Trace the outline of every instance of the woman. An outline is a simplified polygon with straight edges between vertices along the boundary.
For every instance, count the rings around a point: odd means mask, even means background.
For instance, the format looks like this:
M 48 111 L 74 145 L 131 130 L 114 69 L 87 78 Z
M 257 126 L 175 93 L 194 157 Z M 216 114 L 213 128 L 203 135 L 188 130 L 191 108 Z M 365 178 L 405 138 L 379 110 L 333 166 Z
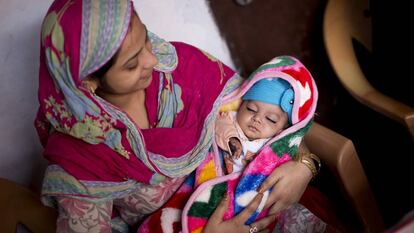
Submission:
M 191 46 L 181 43 L 168 43 L 148 32 L 133 9 L 132 2 L 128 0 L 109 1 L 89 0 L 56 0 L 51 6 L 43 22 L 42 31 L 38 98 L 40 106 L 35 123 L 41 141 L 44 147 L 44 155 L 49 161 L 43 185 L 43 202 L 59 207 L 58 232 L 109 232 L 114 231 L 127 232 L 129 227 L 141 222 L 144 217 L 162 206 L 180 186 L 184 180 L 203 160 L 211 144 L 213 125 L 222 97 L 237 88 L 242 80 L 236 73 L 210 56 Z M 277 169 L 264 184 L 265 188 L 274 187 L 266 206 L 271 206 L 271 214 L 277 213 L 299 199 L 312 175 L 306 166 L 297 162 L 289 162 Z M 249 232 L 249 227 L 242 224 L 245 220 L 242 215 L 208 228 L 204 232 L 223 232 L 230 227 L 235 232 Z M 254 229 L 263 229 L 275 215 L 254 223 Z M 249 217 L 257 201 L 241 213 Z M 216 223 L 217 216 L 210 221 Z

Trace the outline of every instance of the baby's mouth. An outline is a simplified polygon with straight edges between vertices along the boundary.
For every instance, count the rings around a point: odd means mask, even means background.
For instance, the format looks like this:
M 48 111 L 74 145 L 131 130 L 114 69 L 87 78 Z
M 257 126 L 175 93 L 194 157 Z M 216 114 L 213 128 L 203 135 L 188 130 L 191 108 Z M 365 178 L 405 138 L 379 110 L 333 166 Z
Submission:
M 250 130 L 254 132 L 258 132 L 259 130 L 255 127 L 251 125 L 248 126 L 249 130 Z

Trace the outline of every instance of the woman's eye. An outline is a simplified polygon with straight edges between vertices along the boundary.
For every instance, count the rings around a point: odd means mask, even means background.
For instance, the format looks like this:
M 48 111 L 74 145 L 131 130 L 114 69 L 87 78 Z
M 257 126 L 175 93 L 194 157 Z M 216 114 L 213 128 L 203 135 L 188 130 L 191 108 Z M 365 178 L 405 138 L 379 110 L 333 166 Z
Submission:
M 277 122 L 277 121 L 272 119 L 268 117 L 266 117 L 267 120 L 274 124 L 278 123 Z
M 135 69 L 137 67 L 135 66 L 128 66 L 127 69 L 129 71 L 131 71 Z
M 251 112 L 254 112 L 255 114 L 256 110 L 246 106 L 247 110 Z

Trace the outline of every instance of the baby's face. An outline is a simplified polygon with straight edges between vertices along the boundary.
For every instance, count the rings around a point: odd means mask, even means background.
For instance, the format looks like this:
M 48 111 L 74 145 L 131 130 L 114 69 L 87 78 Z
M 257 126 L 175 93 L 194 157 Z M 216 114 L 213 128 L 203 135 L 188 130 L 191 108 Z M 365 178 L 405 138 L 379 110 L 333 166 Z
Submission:
M 246 136 L 250 140 L 260 139 L 272 137 L 281 132 L 286 125 L 288 121 L 288 117 L 287 113 L 282 110 L 279 106 L 258 101 L 243 101 L 243 102 L 238 111 L 237 116 L 237 121 Z

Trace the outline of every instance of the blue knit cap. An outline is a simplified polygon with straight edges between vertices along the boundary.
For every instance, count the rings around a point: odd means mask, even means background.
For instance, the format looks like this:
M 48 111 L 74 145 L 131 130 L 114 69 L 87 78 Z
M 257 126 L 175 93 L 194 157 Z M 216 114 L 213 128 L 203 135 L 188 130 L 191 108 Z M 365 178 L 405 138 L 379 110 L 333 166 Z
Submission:
M 294 92 L 290 84 L 286 81 L 280 78 L 269 78 L 267 79 L 263 79 L 255 83 L 245 94 L 242 99 L 245 100 L 252 100 L 259 101 L 279 106 L 284 111 L 288 114 L 288 120 L 291 125 L 292 119 L 291 120 L 294 97 Z

